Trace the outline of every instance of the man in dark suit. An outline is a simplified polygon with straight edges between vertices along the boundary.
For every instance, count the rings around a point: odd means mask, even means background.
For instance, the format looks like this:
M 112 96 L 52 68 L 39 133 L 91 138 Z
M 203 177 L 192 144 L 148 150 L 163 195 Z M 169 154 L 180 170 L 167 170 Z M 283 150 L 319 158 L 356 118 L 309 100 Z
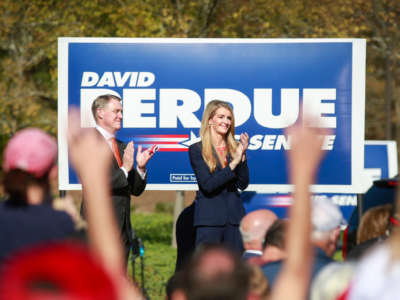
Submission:
M 125 257 L 127 262 L 132 241 L 132 229 L 130 219 L 130 199 L 131 195 L 139 196 L 144 191 L 146 184 L 146 165 L 153 154 L 150 150 L 142 151 L 142 146 L 138 146 L 136 157 L 136 168 L 134 168 L 134 145 L 131 140 L 127 145 L 115 138 L 115 133 L 121 128 L 122 114 L 121 98 L 108 94 L 97 97 L 92 104 L 92 111 L 96 124 L 96 129 L 105 140 L 109 146 L 114 155 L 111 170 L 111 191 L 114 208 L 125 252 Z

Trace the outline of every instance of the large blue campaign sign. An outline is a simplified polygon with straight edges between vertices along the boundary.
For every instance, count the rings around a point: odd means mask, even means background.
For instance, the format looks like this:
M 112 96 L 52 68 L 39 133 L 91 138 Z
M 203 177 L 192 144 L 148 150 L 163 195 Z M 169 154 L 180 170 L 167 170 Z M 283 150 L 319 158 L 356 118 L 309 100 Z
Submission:
M 397 145 L 396 141 L 367 140 L 365 143 L 365 149 L 364 166 L 365 170 L 364 183 L 366 189 L 372 186 L 373 181 L 382 179 L 395 177 L 398 173 Z M 285 218 L 287 213 L 287 208 L 292 204 L 292 198 L 290 194 L 273 194 L 249 192 L 243 192 L 241 195 L 247 213 L 259 209 L 269 209 L 275 212 L 281 218 Z M 314 194 L 313 198 L 317 199 L 326 198 L 339 205 L 344 216 L 347 220 L 357 205 L 357 195 L 352 193 L 342 193 L 338 194 L 332 193 L 324 193 L 322 194 Z
M 362 180 L 364 145 L 365 40 L 359 39 L 130 39 L 108 38 L 59 38 L 59 138 L 60 189 L 79 189 L 80 185 L 74 170 L 69 166 L 66 141 L 64 133 L 67 127 L 67 112 L 72 105 L 80 107 L 82 127 L 94 127 L 94 120 L 89 109 L 93 101 L 99 95 L 108 93 L 119 95 L 123 100 L 123 127 L 116 136 L 125 142 L 132 141 L 145 147 L 156 144 L 161 148 L 148 164 L 148 190 L 196 190 L 197 185 L 188 157 L 188 147 L 199 139 L 199 131 L 202 114 L 207 103 L 214 99 L 225 100 L 233 105 L 237 134 L 248 131 L 250 142 L 247 154 L 250 173 L 250 184 L 247 190 L 262 192 L 289 192 L 292 188 L 288 183 L 286 153 L 290 148 L 290 137 L 284 131 L 300 119 L 301 114 L 312 115 L 318 123 L 313 126 L 329 128 L 332 132 L 324 137 L 324 148 L 327 154 L 319 170 L 317 184 L 312 187 L 315 192 L 363 192 Z

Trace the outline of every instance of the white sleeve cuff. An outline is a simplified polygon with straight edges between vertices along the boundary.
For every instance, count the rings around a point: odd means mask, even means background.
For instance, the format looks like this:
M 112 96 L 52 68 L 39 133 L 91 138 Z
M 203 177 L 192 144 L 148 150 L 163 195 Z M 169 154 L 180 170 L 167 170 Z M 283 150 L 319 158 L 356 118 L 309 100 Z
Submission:
M 141 171 L 137 166 L 136 169 L 143 181 L 145 178 L 147 173 L 147 169 L 145 172 Z
M 120 168 L 124 173 L 127 179 L 128 176 L 128 173 L 124 167 L 120 167 Z

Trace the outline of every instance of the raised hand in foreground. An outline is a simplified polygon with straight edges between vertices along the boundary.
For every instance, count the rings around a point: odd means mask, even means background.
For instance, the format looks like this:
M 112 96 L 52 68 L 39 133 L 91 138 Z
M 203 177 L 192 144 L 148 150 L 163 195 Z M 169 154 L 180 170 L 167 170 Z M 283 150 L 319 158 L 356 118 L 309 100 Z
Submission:
M 296 124 L 286 131 L 291 137 L 291 149 L 288 153 L 290 181 L 294 186 L 294 200 L 289 212 L 289 222 L 286 237 L 287 258 L 280 273 L 271 295 L 271 300 L 289 299 L 298 300 L 302 300 L 307 299 L 308 290 L 310 278 L 312 260 L 311 231 L 311 223 L 310 186 L 315 180 L 315 175 L 319 164 L 324 154 L 322 150 L 323 135 L 330 133 L 325 130 L 307 127 L 302 124 Z M 305 124 L 309 123 L 306 118 Z

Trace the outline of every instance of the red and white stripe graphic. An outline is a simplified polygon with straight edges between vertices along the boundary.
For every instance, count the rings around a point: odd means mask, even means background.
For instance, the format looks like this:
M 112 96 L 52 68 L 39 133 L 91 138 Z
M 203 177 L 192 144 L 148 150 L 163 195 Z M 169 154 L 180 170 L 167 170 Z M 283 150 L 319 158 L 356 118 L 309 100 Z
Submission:
M 140 145 L 145 149 L 152 147 L 153 145 L 157 145 L 159 147 L 158 151 L 164 152 L 173 151 L 180 152 L 178 151 L 184 152 L 188 151 L 188 146 L 181 144 L 183 142 L 189 139 L 189 135 L 177 135 L 169 134 L 167 135 L 145 135 L 135 136 L 133 140 L 134 140 L 135 144 Z

